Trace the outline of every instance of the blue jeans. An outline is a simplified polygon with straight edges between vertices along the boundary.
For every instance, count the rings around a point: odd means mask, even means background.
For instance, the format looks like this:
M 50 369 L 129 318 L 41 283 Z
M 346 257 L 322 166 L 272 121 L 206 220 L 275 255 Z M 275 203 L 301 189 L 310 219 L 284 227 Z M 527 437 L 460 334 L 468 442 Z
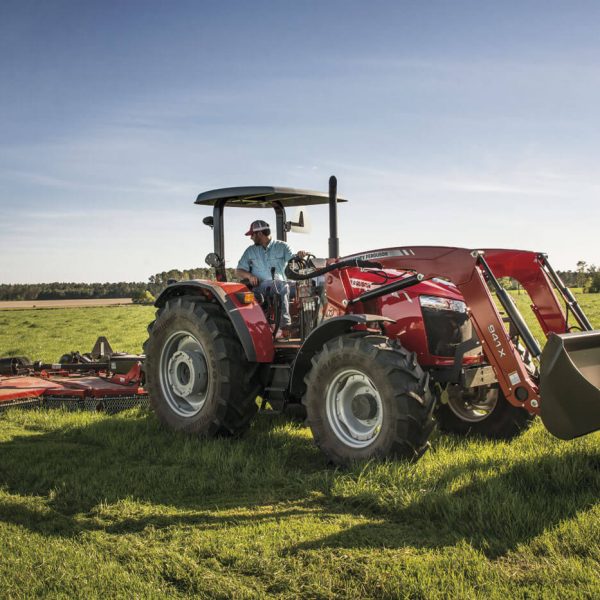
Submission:
M 264 294 L 272 297 L 277 293 L 281 299 L 281 313 L 279 326 L 287 328 L 291 327 L 291 320 L 289 308 L 289 302 L 290 288 L 288 282 L 281 280 L 263 280 L 253 289 Z

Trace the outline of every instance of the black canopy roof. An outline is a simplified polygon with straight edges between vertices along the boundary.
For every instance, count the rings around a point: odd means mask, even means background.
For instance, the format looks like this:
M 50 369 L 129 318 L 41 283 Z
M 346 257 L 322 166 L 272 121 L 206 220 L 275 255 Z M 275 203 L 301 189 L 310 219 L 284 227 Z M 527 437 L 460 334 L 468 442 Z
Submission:
M 273 202 L 278 200 L 285 208 L 323 204 L 328 204 L 328 193 L 280 187 L 260 186 L 249 186 L 247 187 L 235 187 L 212 190 L 199 194 L 194 204 L 203 205 L 213 205 L 219 200 L 227 199 L 227 206 L 251 208 L 271 208 Z M 346 202 L 347 200 L 338 197 L 337 202 Z

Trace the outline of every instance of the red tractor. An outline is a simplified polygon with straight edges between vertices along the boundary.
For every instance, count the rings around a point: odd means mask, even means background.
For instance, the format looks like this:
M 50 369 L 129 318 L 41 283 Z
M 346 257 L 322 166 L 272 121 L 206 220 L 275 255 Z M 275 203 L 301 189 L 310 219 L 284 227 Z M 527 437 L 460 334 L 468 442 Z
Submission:
M 200 280 L 174 282 L 156 300 L 158 311 L 145 346 L 145 370 L 151 403 L 159 419 L 171 428 L 205 436 L 242 434 L 257 411 L 257 396 L 277 410 L 303 405 L 315 441 L 333 463 L 342 464 L 361 459 L 395 457 L 418 458 L 426 449 L 435 421 L 443 430 L 506 439 L 516 436 L 538 413 L 550 433 L 567 440 L 600 429 L 600 331 L 594 331 L 578 303 L 541 253 L 513 250 L 436 247 L 396 247 L 338 257 L 337 206 L 337 181 L 331 177 L 329 194 L 274 187 L 253 187 L 213 190 L 199 195 L 195 204 L 214 207 L 213 216 L 203 219 L 214 231 L 214 252 L 207 256 L 207 263 L 215 269 L 216 281 Z M 286 219 L 286 208 L 329 203 L 330 218 L 329 258 L 292 258 L 285 273 L 296 284 L 290 310 L 297 334 L 290 339 L 277 338 L 277 301 L 256 297 L 245 283 L 226 281 L 223 223 L 224 207 L 274 208 L 277 239 L 285 240 L 291 224 Z M 502 277 L 514 277 L 531 297 L 533 311 L 548 339 L 543 352 L 510 297 L 497 280 Z M 494 294 L 505 315 L 497 309 Z

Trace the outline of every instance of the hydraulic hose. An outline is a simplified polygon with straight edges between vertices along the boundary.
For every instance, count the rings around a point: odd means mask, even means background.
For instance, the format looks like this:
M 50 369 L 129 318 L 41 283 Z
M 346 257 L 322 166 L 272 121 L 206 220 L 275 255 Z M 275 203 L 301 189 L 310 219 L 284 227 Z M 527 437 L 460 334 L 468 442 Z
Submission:
M 354 258 L 350 258 L 334 263 L 320 269 L 316 269 L 308 273 L 302 274 L 292 269 L 290 265 L 295 259 L 291 259 L 288 263 L 285 270 L 285 274 L 288 279 L 296 281 L 311 279 L 325 274 L 332 271 L 352 267 L 381 269 L 382 265 L 380 263 Z

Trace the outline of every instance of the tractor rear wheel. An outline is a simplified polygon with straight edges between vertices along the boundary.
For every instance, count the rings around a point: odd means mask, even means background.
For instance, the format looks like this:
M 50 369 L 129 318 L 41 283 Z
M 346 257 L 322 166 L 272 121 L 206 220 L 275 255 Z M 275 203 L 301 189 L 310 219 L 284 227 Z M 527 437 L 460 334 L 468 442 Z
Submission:
M 434 426 L 432 415 L 434 398 L 428 389 L 428 378 L 417 363 L 415 355 L 387 338 L 363 336 L 341 336 L 326 343 L 321 351 L 312 360 L 313 365 L 305 380 L 307 387 L 303 402 L 307 411 L 307 423 L 310 427 L 317 445 L 334 464 L 347 464 L 359 460 L 396 457 L 418 459 L 428 448 L 427 440 Z
M 506 440 L 516 437 L 530 425 L 534 415 L 521 408 L 514 406 L 508 402 L 497 385 L 492 385 L 473 388 L 462 388 L 458 386 L 449 386 L 448 390 L 447 403 L 439 403 L 436 415 L 440 430 L 451 433 L 484 437 L 491 439 Z
M 149 325 L 149 338 L 144 345 L 146 382 L 151 405 L 160 421 L 172 429 L 210 437 L 217 435 L 239 435 L 247 428 L 257 409 L 256 398 L 259 391 L 255 366 L 246 360 L 243 350 L 230 322 L 219 306 L 191 297 L 181 297 L 168 300 L 164 308 L 159 310 L 155 321 Z

